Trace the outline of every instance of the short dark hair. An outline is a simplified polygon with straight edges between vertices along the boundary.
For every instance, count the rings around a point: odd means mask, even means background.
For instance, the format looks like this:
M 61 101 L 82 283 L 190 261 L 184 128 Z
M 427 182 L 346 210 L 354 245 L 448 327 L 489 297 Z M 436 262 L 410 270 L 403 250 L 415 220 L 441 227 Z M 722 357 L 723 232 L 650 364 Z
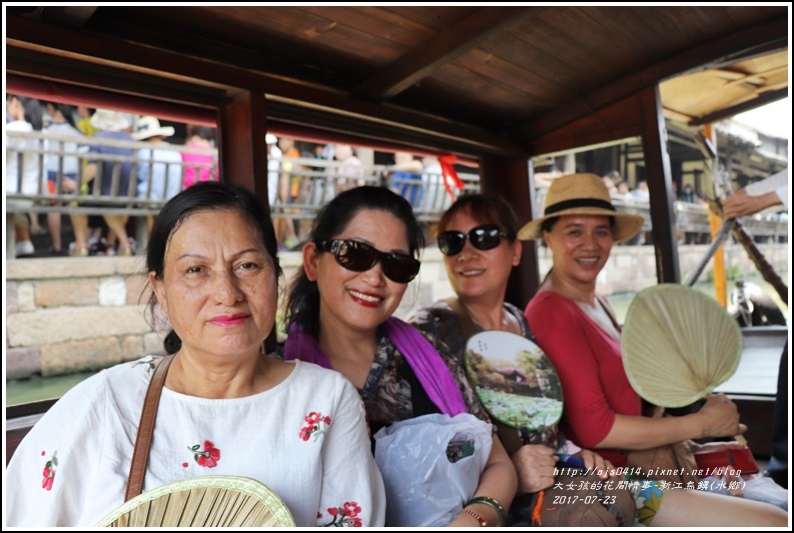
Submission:
M 466 212 L 474 219 L 484 224 L 492 223 L 498 225 L 507 235 L 508 240 L 515 241 L 517 232 L 517 218 L 513 209 L 501 196 L 490 194 L 469 194 L 460 197 L 444 212 L 436 226 L 436 234 L 446 230 L 452 217 L 459 212 Z
M 154 272 L 156 278 L 161 279 L 164 273 L 166 249 L 173 234 L 189 216 L 197 212 L 230 210 L 240 213 L 250 222 L 260 240 L 273 261 L 277 278 L 282 274 L 277 255 L 278 245 L 269 209 L 262 204 L 253 192 L 242 186 L 220 181 L 197 182 L 172 198 L 165 204 L 156 218 L 149 237 L 146 253 L 146 262 L 147 272 Z M 164 341 L 167 353 L 172 354 L 180 349 L 181 341 L 175 331 L 171 330 Z M 156 295 L 152 294 L 149 301 L 152 314 L 157 303 Z
M 198 125 L 189 125 L 188 128 L 188 138 L 193 136 L 197 136 L 205 140 L 214 142 L 216 139 L 216 129 L 210 127 Z
M 384 187 L 374 186 L 359 186 L 341 193 L 322 208 L 313 224 L 309 240 L 318 243 L 335 238 L 344 231 L 355 216 L 364 209 L 379 210 L 392 214 L 405 225 L 410 254 L 418 258 L 419 250 L 424 247 L 424 233 L 414 214 L 411 204 L 403 197 Z M 309 281 L 305 269 L 301 266 L 290 284 L 287 300 L 287 319 L 290 324 L 297 322 L 307 332 L 316 338 L 319 333 L 319 319 L 320 295 L 316 281 Z

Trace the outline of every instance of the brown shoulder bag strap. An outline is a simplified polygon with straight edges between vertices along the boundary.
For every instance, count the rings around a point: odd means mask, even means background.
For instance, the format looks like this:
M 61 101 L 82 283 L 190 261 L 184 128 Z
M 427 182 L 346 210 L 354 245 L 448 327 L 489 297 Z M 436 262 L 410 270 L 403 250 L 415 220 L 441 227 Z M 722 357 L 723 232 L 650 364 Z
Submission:
M 450 307 L 457 318 L 464 335 L 464 339 L 467 339 L 475 333 L 475 326 L 469 315 L 460 303 L 458 297 L 451 297 L 444 299 Z
M 146 470 L 149 452 L 159 400 L 169 366 L 174 356 L 165 356 L 155 369 L 146 394 L 140 420 L 128 481 L 127 490 L 125 496 L 125 502 L 141 493 Z

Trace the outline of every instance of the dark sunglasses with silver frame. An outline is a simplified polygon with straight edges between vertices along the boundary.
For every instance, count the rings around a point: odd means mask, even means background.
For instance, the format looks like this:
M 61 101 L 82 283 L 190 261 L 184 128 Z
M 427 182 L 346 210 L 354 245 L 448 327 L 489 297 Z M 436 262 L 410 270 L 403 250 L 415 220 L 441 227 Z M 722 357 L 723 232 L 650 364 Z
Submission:
M 319 249 L 333 254 L 338 264 L 347 269 L 356 272 L 364 272 L 374 267 L 376 263 L 380 261 L 383 274 L 391 280 L 397 283 L 407 283 L 414 279 L 419 271 L 421 262 L 407 254 L 395 252 L 383 252 L 366 243 L 349 239 L 335 239 L 316 243 Z
M 447 256 L 453 256 L 458 254 L 463 250 L 467 238 L 474 248 L 484 251 L 496 248 L 500 244 L 502 238 L 509 238 L 508 234 L 500 229 L 498 225 L 494 224 L 486 224 L 475 227 L 466 234 L 459 231 L 444 231 L 439 234 L 437 240 L 438 246 L 441 253 Z

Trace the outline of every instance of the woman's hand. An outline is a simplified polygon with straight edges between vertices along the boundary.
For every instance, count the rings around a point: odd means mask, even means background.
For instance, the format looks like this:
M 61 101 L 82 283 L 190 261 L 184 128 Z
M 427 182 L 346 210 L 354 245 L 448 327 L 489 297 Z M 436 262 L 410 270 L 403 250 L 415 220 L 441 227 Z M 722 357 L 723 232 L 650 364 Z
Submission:
M 617 478 L 622 476 L 617 474 L 614 465 L 609 461 L 591 450 L 584 449 L 574 455 L 579 457 L 584 461 L 586 469 L 596 472 L 599 478 L 604 479 L 611 477 Z
M 554 482 L 554 471 L 557 458 L 553 449 L 542 445 L 526 445 L 519 448 L 511 457 L 518 476 L 519 488 L 519 493 L 533 493 L 552 486 Z
M 709 395 L 706 402 L 703 406 L 694 416 L 699 416 L 702 428 L 702 433 L 699 437 L 714 437 L 733 436 L 744 433 L 747 429 L 747 426 L 739 422 L 739 415 L 737 407 L 726 395 L 722 394 L 716 395 Z

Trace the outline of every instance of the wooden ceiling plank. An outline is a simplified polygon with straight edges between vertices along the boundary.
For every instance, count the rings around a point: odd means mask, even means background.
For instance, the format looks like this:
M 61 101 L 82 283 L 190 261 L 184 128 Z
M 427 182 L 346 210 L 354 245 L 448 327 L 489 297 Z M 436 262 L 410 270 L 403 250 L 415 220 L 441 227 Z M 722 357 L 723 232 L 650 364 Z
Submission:
M 517 84 L 521 85 L 527 93 L 542 97 L 548 102 L 548 95 L 554 95 L 555 103 L 568 100 L 567 96 L 574 97 L 564 85 L 565 81 L 580 73 L 586 66 L 586 60 L 577 61 L 568 59 L 570 55 L 564 52 L 554 53 L 554 45 L 537 46 L 540 41 L 546 41 L 546 33 L 537 41 L 527 41 L 525 32 L 514 31 L 504 33 L 498 41 L 490 41 L 458 59 L 455 63 L 482 71 L 504 69 L 506 74 L 516 74 L 515 81 L 512 76 L 496 73 L 491 77 L 504 83 Z M 535 27 L 543 25 L 533 22 L 533 36 Z M 476 67 L 478 60 L 480 67 Z
M 781 17 L 717 39 L 703 45 L 690 48 L 685 52 L 633 73 L 579 98 L 574 101 L 575 105 L 541 115 L 525 125 L 514 130 L 510 133 L 526 140 L 530 140 L 574 120 L 578 117 L 635 93 L 653 86 L 662 80 L 723 61 L 728 56 L 765 46 L 776 45 L 780 50 L 788 46 L 788 19 Z
M 458 59 L 453 65 L 474 72 L 487 79 L 493 84 L 512 91 L 536 102 L 536 105 L 552 107 L 576 95 L 565 95 L 566 91 L 541 75 L 527 69 L 508 59 L 489 54 L 484 49 L 475 49 Z M 549 89 L 553 90 L 555 97 L 553 101 L 548 100 Z M 444 79 L 450 79 L 445 74 Z
M 103 64 L 189 83 L 225 90 L 240 88 L 259 91 L 269 96 L 279 96 L 293 100 L 308 108 L 324 109 L 333 113 L 348 113 L 363 122 L 376 122 L 387 123 L 398 130 L 416 129 L 439 136 L 454 131 L 462 150 L 474 146 L 478 151 L 491 149 L 498 153 L 513 155 L 524 152 L 517 143 L 466 124 L 457 123 L 413 110 L 375 104 L 353 99 L 343 94 L 296 80 L 289 80 L 263 73 L 253 72 L 130 43 L 112 41 L 105 38 L 81 34 L 16 17 L 13 23 L 7 23 L 7 45 L 36 50 L 60 57 L 70 57 L 94 64 Z
M 346 6 L 335 6 L 322 5 L 318 6 L 301 6 L 299 9 L 347 26 L 359 32 L 367 34 L 376 39 L 386 40 L 409 49 L 413 48 L 417 42 L 423 42 L 433 37 L 437 32 L 430 28 L 380 7 L 361 5 L 352 10 Z
M 471 5 L 437 5 L 427 8 L 419 8 L 415 5 L 399 5 L 394 4 L 382 6 L 382 10 L 397 14 L 399 17 L 410 20 L 439 32 L 458 23 L 479 7 Z
M 228 58 L 234 57 L 234 67 L 267 72 L 276 76 L 305 80 L 320 84 L 352 88 L 364 73 L 370 72 L 378 66 L 357 58 L 340 58 L 334 51 L 312 48 L 310 44 L 294 35 L 282 35 L 271 29 L 264 28 L 257 32 L 248 31 L 238 32 L 232 36 L 226 28 L 232 25 L 220 22 L 202 8 L 192 17 L 179 16 L 180 23 L 171 20 L 178 15 L 170 11 L 178 8 L 158 7 L 158 18 L 144 25 L 139 19 L 140 13 L 138 9 L 124 9 L 123 16 L 102 19 L 104 32 L 124 40 L 142 43 L 163 50 L 220 63 L 228 63 Z M 185 20 L 191 21 L 189 27 L 184 24 Z
M 503 7 L 495 8 L 485 7 L 476 11 L 457 24 L 443 31 L 435 37 L 419 45 L 416 49 L 394 62 L 378 74 L 362 84 L 352 95 L 370 101 L 382 102 L 392 98 L 409 87 L 478 45 L 485 40 L 523 21 L 529 15 L 536 12 L 539 8 L 525 7 Z

